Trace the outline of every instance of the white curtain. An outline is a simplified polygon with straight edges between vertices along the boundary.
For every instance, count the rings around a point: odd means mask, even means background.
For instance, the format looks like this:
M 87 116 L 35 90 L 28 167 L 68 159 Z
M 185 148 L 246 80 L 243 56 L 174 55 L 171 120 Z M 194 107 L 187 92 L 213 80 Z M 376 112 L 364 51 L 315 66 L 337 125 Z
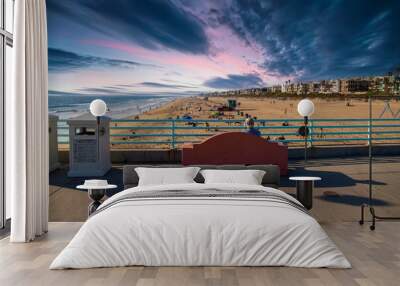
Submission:
M 48 70 L 47 47 L 47 29 L 45 0 L 16 0 L 15 5 L 14 59 L 13 82 L 13 92 L 10 97 L 5 99 L 8 109 L 6 115 L 6 186 L 11 188 L 11 233 L 10 242 L 26 242 L 30 241 L 46 232 L 48 228 L 48 141 Z

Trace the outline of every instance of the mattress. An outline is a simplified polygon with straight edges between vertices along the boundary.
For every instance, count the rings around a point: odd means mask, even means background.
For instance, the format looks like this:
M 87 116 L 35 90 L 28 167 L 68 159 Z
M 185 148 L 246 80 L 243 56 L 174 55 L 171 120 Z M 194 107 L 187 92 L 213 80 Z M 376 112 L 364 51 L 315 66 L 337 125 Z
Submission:
M 348 268 L 352 266 L 318 223 L 296 199 L 279 190 L 261 186 L 233 184 L 200 184 L 194 183 L 158 186 L 135 187 L 119 193 L 106 200 L 99 208 L 84 224 L 72 240 L 51 264 L 50 269 L 110 267 L 141 265 L 148 266 L 277 266 Z

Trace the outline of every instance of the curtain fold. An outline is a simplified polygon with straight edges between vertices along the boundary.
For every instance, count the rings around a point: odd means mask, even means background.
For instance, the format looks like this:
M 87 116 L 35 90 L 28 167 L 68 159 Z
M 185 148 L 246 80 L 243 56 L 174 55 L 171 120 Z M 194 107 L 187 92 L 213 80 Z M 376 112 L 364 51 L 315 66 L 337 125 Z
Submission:
M 26 242 L 30 241 L 46 232 L 48 228 L 48 176 L 49 172 L 48 159 L 48 72 L 47 45 L 47 29 L 45 0 L 20 0 L 15 2 L 15 19 L 14 48 L 13 93 L 8 100 L 10 109 L 6 116 L 6 136 L 8 136 L 6 144 L 6 165 L 8 169 L 6 180 L 7 187 L 11 187 L 11 231 L 10 242 Z

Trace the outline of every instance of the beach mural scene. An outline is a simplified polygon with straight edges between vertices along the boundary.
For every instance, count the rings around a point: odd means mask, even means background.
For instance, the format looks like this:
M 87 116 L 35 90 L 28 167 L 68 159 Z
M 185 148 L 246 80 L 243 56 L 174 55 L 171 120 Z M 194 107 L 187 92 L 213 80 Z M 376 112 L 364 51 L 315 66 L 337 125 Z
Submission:
M 173 147 L 187 141 L 200 140 L 219 132 L 242 127 L 245 119 L 252 116 L 264 137 L 288 143 L 295 143 L 299 136 L 290 119 L 299 119 L 297 104 L 303 97 L 313 98 L 315 106 L 314 119 L 366 118 L 368 111 L 368 96 L 374 96 L 374 118 L 398 118 L 400 106 L 397 99 L 400 94 L 400 19 L 398 15 L 400 5 L 399 1 L 260 1 L 240 1 L 232 0 L 210 1 L 172 0 L 165 1 L 149 0 L 144 1 L 70 0 L 66 1 L 48 0 L 49 111 L 64 120 L 88 112 L 89 103 L 96 98 L 104 99 L 109 109 L 107 115 L 116 120 L 126 119 L 132 122 L 113 122 L 112 127 L 127 127 L 113 130 L 113 148 L 142 147 Z M 315 138 L 340 138 L 347 127 L 329 129 L 336 132 L 329 135 L 322 126 L 316 130 Z M 366 131 L 362 127 L 351 129 L 361 134 L 351 134 L 355 138 L 366 138 Z M 145 126 L 172 126 L 178 130 L 162 129 L 137 129 Z M 150 122 L 133 122 L 143 119 L 166 120 Z M 286 130 L 277 130 L 278 126 L 290 128 Z M 155 140 L 161 144 L 146 144 Z

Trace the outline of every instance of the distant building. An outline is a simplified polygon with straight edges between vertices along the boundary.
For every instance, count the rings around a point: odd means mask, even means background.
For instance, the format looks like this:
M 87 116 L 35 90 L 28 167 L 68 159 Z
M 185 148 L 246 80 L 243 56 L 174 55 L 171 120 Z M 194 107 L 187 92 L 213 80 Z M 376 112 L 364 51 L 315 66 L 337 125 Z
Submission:
M 380 76 L 370 77 L 369 80 L 369 91 L 374 92 L 388 94 L 395 94 L 396 86 L 396 77 L 391 74 L 390 75 L 384 76 Z
M 373 92 L 383 92 L 385 88 L 384 79 L 384 77 L 378 76 L 376 77 L 371 77 L 369 80 L 370 84 L 369 85 L 369 90 Z
M 351 93 L 355 93 L 368 92 L 369 88 L 369 81 L 364 79 L 347 79 L 343 80 L 340 80 L 340 93 L 345 94 Z
M 396 95 L 400 95 L 400 77 L 396 78 L 395 79 L 393 89 L 393 94 Z
M 321 83 L 319 82 L 310 82 L 308 85 L 308 89 L 309 93 L 320 93 Z
M 348 90 L 351 92 L 367 92 L 368 90 L 369 85 L 369 81 L 361 79 L 350 79 L 348 82 Z
M 345 94 L 349 93 L 348 86 L 348 80 L 344 79 L 343 79 L 341 80 L 340 81 L 340 92 L 341 94 Z
M 331 83 L 331 88 L 330 93 L 339 93 L 340 91 L 340 80 L 332 80 L 330 81 Z
M 309 90 L 308 89 L 308 84 L 306 83 L 299 83 L 297 86 L 297 94 L 300 95 L 304 95 L 308 94 Z
M 393 84 L 393 94 L 398 95 L 400 95 L 400 68 L 398 68 L 393 74 L 393 79 L 394 77 Z
M 246 89 L 221 92 L 214 92 L 215 95 L 226 95 L 230 96 L 245 95 L 255 95 L 260 96 L 264 94 L 275 94 L 279 93 L 300 95 L 315 94 L 362 94 L 367 92 L 371 92 L 379 94 L 391 95 L 400 95 L 400 67 L 384 76 L 373 76 L 358 78 L 334 79 L 306 82 L 291 82 L 291 80 L 286 81 L 282 84 L 261 88 L 250 88 Z
M 268 87 L 266 89 L 267 94 L 268 93 L 281 93 L 282 91 L 282 86 L 280 85 L 276 85 Z
M 384 92 L 387 94 L 394 94 L 394 90 L 395 78 L 394 76 L 385 76 L 384 79 Z

